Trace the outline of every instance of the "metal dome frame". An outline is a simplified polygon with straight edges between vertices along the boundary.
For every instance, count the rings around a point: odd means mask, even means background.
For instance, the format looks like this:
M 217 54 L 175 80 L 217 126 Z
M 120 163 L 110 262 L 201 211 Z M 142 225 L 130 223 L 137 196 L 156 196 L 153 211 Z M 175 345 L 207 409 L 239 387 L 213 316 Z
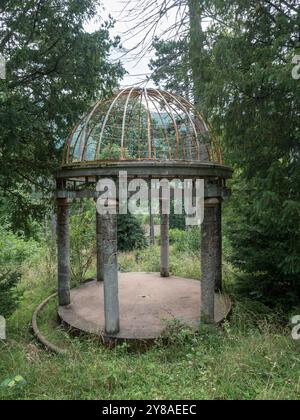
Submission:
M 66 144 L 63 159 L 62 166 L 77 165 L 110 161 L 171 160 L 208 162 L 223 164 L 223 158 L 220 145 L 211 127 L 205 120 L 202 114 L 187 100 L 175 94 L 152 88 L 151 89 L 134 87 L 121 90 L 109 99 L 98 101 L 88 114 L 84 116 L 74 129 Z M 113 152 L 113 147 L 119 147 L 119 155 L 115 156 Z M 105 156 L 101 155 L 103 148 L 107 148 Z

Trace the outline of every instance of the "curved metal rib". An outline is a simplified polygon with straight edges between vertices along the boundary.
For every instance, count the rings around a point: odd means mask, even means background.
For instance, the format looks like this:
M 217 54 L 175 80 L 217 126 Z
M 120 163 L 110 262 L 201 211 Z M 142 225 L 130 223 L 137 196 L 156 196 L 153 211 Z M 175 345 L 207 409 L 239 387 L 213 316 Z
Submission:
M 133 151 L 132 160 L 150 160 L 154 158 L 167 159 L 199 160 L 203 158 L 212 162 L 223 163 L 221 146 L 211 127 L 205 120 L 202 114 L 187 100 L 178 95 L 153 88 L 141 88 L 134 87 L 121 90 L 111 99 L 97 102 L 94 106 L 75 127 L 64 148 L 62 166 L 77 162 L 80 163 L 97 161 L 105 143 L 110 141 L 110 145 L 117 144 L 120 148 L 121 154 L 113 158 L 109 150 L 106 160 L 122 160 L 127 159 L 126 153 L 127 141 Z M 202 134 L 206 136 L 206 132 L 208 136 L 208 141 L 201 139 Z
M 128 89 L 125 89 L 119 92 L 119 93 L 115 98 L 110 106 L 110 107 L 105 117 L 100 135 L 100 136 L 96 150 L 95 155 L 95 161 L 97 160 L 97 156 L 99 155 L 101 147 L 102 141 L 102 140 L 106 126 L 107 123 L 113 108 L 115 108 L 114 107 L 118 100 Z

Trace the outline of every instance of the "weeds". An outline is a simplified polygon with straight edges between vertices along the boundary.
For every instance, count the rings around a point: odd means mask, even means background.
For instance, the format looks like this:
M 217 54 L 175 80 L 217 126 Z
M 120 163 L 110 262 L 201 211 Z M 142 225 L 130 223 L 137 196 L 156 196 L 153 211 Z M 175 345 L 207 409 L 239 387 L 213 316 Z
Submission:
M 111 350 L 99 344 L 98 340 L 70 336 L 56 324 L 56 302 L 52 301 L 38 322 L 43 334 L 57 345 L 68 349 L 69 357 L 50 355 L 35 342 L 30 331 L 30 322 L 34 307 L 56 288 L 50 264 L 41 258 L 23 274 L 22 286 L 25 292 L 19 308 L 8 321 L 8 341 L 0 344 L 0 383 L 13 378 L 24 378 L 23 386 L 0 387 L 0 399 L 63 399 L 210 399 L 214 400 L 257 399 L 299 399 L 300 343 L 292 340 L 289 329 L 282 322 L 283 313 L 274 313 L 264 306 L 247 300 L 236 300 L 231 320 L 219 327 L 202 325 L 198 334 L 175 322 L 170 323 L 164 336 L 154 344 L 140 350 L 131 348 L 126 343 Z M 121 255 L 120 264 L 128 270 L 153 271 L 159 260 L 159 248 Z M 192 273 L 190 268 L 184 273 L 184 267 L 188 267 L 192 258 L 181 254 L 182 274 Z M 179 267 L 175 265 L 175 274 L 180 275 Z M 196 279 L 198 270 L 194 267 Z

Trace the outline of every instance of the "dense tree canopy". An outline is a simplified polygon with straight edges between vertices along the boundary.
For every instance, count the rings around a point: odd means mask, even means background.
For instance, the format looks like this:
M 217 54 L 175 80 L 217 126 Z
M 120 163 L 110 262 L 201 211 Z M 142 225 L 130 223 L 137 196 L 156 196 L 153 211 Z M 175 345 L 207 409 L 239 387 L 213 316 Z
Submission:
M 249 290 L 254 296 L 259 296 L 269 303 L 274 303 L 278 298 L 290 303 L 298 302 L 300 294 L 300 161 L 300 129 L 299 125 L 300 109 L 300 83 L 292 77 L 293 59 L 300 45 L 300 10 L 298 1 L 204 0 L 199 2 L 190 1 L 194 6 L 193 13 L 198 15 L 198 23 L 210 18 L 209 24 L 203 32 L 195 31 L 196 21 L 192 14 L 190 30 L 185 33 L 186 42 L 190 43 L 190 69 L 193 73 L 194 96 L 195 100 L 211 121 L 222 142 L 227 162 L 235 167 L 235 175 L 228 233 L 233 246 L 232 261 L 241 270 L 252 275 Z M 152 64 L 156 82 L 162 85 L 168 81 L 168 76 L 160 72 L 161 63 L 167 60 L 164 51 L 170 43 L 162 42 L 156 46 L 157 58 Z M 177 74 L 184 73 L 183 59 L 185 52 L 180 49 L 176 60 L 181 69 L 177 68 Z M 172 69 L 170 73 L 164 68 L 171 78 L 174 74 Z M 177 50 L 169 51 L 169 57 Z M 195 71 L 194 62 L 199 70 Z
M 189 53 L 188 40 L 186 38 L 177 41 L 175 40 L 165 41 L 157 39 L 153 44 L 155 51 L 155 58 L 152 59 L 150 63 L 150 68 L 152 72 L 151 77 L 154 82 L 159 86 L 176 93 L 188 99 L 192 99 L 192 86 L 193 86 L 191 69 L 189 57 Z
M 103 23 L 95 33 L 87 33 L 84 28 L 85 24 L 96 15 L 99 2 L 90 0 L 39 1 L 33 0 L 10 0 L 1 2 L 0 33 L 0 53 L 7 59 L 7 71 L 6 80 L 0 80 L 0 189 L 2 201 L 15 210 L 13 214 L 16 225 L 24 225 L 24 216 L 38 214 L 39 206 L 28 201 L 28 194 L 34 184 L 41 188 L 48 184 L 49 172 L 58 165 L 62 146 L 73 125 L 96 97 L 100 97 L 110 93 L 123 73 L 121 66 L 110 63 L 109 56 L 111 49 L 118 46 L 119 39 L 111 40 L 109 33 L 112 22 Z
M 230 233 L 234 249 L 232 260 L 238 267 L 253 274 L 252 292 L 256 290 L 270 303 L 274 303 L 274 296 L 296 303 L 300 294 L 300 163 L 299 159 L 300 145 L 299 125 L 300 107 L 300 84 L 292 78 L 292 58 L 295 53 L 299 36 L 299 24 L 300 12 L 295 2 L 249 2 L 231 2 L 225 14 L 219 18 L 225 21 L 230 30 L 225 30 L 224 24 L 217 24 L 211 28 L 212 35 L 216 33 L 212 50 L 213 82 L 208 86 L 209 92 L 207 98 L 215 124 L 223 138 L 227 156 L 237 169 L 236 193 L 232 204 L 237 216 L 231 224 Z
M 240 270 L 250 275 L 252 293 L 271 303 L 274 296 L 290 303 L 296 302 L 300 295 L 300 181 L 299 143 L 300 83 L 292 75 L 294 56 L 300 52 L 300 10 L 298 0 L 273 1 L 251 0 L 171 0 L 153 8 L 154 2 L 141 1 L 135 13 L 141 13 L 141 29 L 150 28 L 150 34 L 154 34 L 161 17 L 173 10 L 178 10 L 178 20 L 172 27 L 164 29 L 165 40 L 155 38 L 156 57 L 150 62 L 154 81 L 159 85 L 191 99 L 213 124 L 221 140 L 227 162 L 235 168 L 231 206 L 232 215 L 226 225 L 232 248 L 231 260 Z M 109 35 L 110 21 L 93 34 L 85 33 L 84 24 L 96 15 L 98 2 L 88 0 L 80 1 L 25 1 L 1 2 L 0 52 L 7 58 L 7 79 L 0 81 L 0 175 L 1 205 L 15 225 L 24 227 L 27 214 L 33 217 L 39 214 L 40 207 L 31 203 L 27 196 L 33 185 L 46 186 L 49 173 L 57 165 L 62 145 L 73 124 L 96 97 L 104 96 L 112 90 L 123 72 L 122 68 L 109 62 L 110 49 L 118 46 L 119 40 L 111 40 Z M 177 36 L 167 36 L 169 30 Z

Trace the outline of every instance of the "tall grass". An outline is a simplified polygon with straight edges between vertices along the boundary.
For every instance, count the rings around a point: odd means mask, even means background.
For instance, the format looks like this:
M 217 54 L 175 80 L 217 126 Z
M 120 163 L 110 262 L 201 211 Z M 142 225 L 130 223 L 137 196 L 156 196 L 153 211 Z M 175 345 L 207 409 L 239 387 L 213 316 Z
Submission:
M 68 356 L 57 356 L 48 353 L 37 344 L 30 332 L 30 320 L 35 306 L 55 289 L 55 265 L 44 258 L 42 253 L 24 272 L 22 287 L 25 291 L 20 307 L 8 321 L 8 341 L 0 343 L 0 384 L 6 379 L 20 375 L 26 380 L 26 385 L 12 388 L 0 387 L 0 399 L 200 399 L 226 400 L 245 399 L 257 400 L 262 399 L 299 399 L 300 383 L 300 343 L 292 340 L 289 328 L 282 323 L 282 314 L 275 314 L 266 308 L 248 301 L 236 301 L 231 319 L 220 328 L 203 326 L 198 336 L 188 329 L 173 323 L 164 337 L 148 349 L 132 349 L 127 344 L 112 349 L 104 348 L 96 340 L 71 337 L 57 325 L 55 311 L 56 302 L 52 302 L 40 318 L 40 326 L 44 334 L 55 343 L 67 349 Z M 120 256 L 120 264 L 123 270 L 148 271 L 159 271 L 159 248 Z M 199 257 L 173 253 L 170 261 L 173 274 L 199 279 Z
M 159 245 L 142 251 L 137 251 L 130 253 L 124 253 L 119 256 L 119 264 L 122 271 L 129 272 L 160 272 L 160 250 Z M 186 252 L 179 252 L 174 245 L 170 245 L 170 271 L 173 276 L 184 277 L 194 279 L 201 279 L 200 268 L 200 260 L 199 255 Z

